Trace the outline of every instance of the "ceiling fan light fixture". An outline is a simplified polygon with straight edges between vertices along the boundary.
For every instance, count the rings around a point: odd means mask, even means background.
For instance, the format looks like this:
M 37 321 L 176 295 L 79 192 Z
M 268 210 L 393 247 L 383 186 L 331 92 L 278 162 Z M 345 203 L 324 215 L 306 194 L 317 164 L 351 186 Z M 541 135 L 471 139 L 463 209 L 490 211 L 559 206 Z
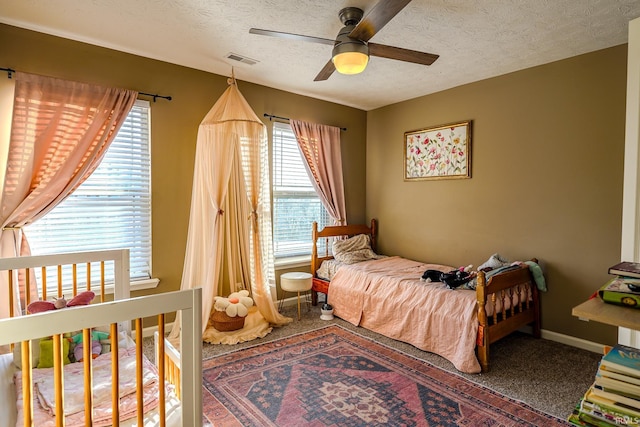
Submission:
M 358 41 L 343 42 L 335 46 L 332 53 L 332 60 L 337 71 L 342 74 L 350 74 L 348 75 L 358 74 L 364 71 L 368 63 L 369 58 L 367 45 Z

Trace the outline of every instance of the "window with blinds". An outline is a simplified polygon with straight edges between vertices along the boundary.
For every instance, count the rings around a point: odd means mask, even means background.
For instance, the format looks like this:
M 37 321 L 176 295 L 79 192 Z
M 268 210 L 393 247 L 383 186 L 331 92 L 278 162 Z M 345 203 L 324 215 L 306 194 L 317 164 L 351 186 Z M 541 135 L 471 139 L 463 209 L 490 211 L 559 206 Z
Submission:
M 306 255 L 310 255 L 312 248 L 312 225 L 314 221 L 318 222 L 320 229 L 331 224 L 331 219 L 315 191 L 307 174 L 295 136 L 289 124 L 275 122 L 273 129 L 273 186 L 272 190 L 273 204 L 273 230 L 274 252 L 276 259 Z
M 46 215 L 25 229 L 34 256 L 64 252 L 129 248 L 130 252 L 130 276 L 132 281 L 151 278 L 151 225 L 150 158 L 150 105 L 148 101 L 137 100 L 97 169 L 78 189 Z M 57 271 L 51 271 L 47 283 L 53 286 L 57 283 Z M 98 280 L 97 275 L 91 274 L 92 281 Z M 84 267 L 78 274 L 81 281 Z M 66 286 L 70 281 L 64 281 Z

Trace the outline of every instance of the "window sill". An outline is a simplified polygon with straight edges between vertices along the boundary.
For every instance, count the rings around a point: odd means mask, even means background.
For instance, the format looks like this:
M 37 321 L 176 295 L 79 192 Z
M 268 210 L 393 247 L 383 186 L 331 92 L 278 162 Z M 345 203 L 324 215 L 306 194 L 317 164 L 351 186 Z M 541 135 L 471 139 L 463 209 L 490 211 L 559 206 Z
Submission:
M 276 259 L 275 262 L 275 269 L 285 269 L 301 267 L 310 266 L 311 260 L 311 255 L 305 255 L 303 256 L 291 257 Z
M 156 288 L 159 285 L 160 279 L 156 278 L 152 278 L 148 279 L 136 280 L 130 282 L 130 292 Z M 105 286 L 105 294 L 110 295 L 114 294 L 114 287 L 113 283 Z M 100 295 L 99 289 L 94 289 L 94 292 L 96 292 L 96 295 Z

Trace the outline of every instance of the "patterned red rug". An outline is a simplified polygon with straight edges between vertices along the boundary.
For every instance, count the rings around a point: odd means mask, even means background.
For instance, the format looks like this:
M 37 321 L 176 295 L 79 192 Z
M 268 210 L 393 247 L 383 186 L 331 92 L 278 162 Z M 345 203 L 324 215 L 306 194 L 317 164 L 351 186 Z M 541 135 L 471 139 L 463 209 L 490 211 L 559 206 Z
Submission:
M 324 426 L 521 426 L 567 426 L 566 422 L 432 365 L 353 333 L 334 325 L 322 329 L 266 343 L 203 361 L 203 402 L 205 423 L 219 427 L 243 426 Z

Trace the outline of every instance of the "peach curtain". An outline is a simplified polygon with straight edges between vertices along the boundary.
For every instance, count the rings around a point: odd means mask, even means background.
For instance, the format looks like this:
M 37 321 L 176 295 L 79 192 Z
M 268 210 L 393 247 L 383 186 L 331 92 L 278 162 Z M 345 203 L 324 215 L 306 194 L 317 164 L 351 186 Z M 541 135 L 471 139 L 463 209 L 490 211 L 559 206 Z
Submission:
M 333 219 L 336 225 L 346 225 L 346 212 L 340 142 L 340 128 L 290 119 L 290 123 L 305 161 L 305 166 L 314 187 L 328 213 Z
M 255 114 L 238 89 L 234 79 L 230 79 L 229 86 L 207 114 L 198 129 L 189 225 L 181 289 L 190 289 L 198 287 L 203 288 L 203 339 L 208 340 L 207 327 L 215 296 L 220 295 L 223 288 L 223 273 L 225 258 L 230 291 L 235 291 L 245 287 L 249 289 L 265 325 L 261 333 L 265 335 L 270 331 L 269 325 L 283 325 L 293 320 L 279 314 L 270 295 L 270 281 L 274 280 L 271 234 L 269 171 L 268 164 L 268 147 L 266 126 Z M 177 316 L 170 335 L 173 339 L 178 336 L 181 322 Z M 257 335 L 240 339 L 242 341 L 259 337 Z
M 137 98 L 137 91 L 112 88 L 17 72 L 14 96 L 13 114 L 6 171 L 0 205 L 2 228 L 0 236 L 0 257 L 13 257 L 31 254 L 22 228 L 42 217 L 70 194 L 95 170 Z M 0 317 L 8 317 L 8 303 L 6 298 L 0 298 Z M 15 291 L 14 302 L 17 315 L 24 303 Z M 8 295 L 7 284 L 2 282 L 0 295 Z

